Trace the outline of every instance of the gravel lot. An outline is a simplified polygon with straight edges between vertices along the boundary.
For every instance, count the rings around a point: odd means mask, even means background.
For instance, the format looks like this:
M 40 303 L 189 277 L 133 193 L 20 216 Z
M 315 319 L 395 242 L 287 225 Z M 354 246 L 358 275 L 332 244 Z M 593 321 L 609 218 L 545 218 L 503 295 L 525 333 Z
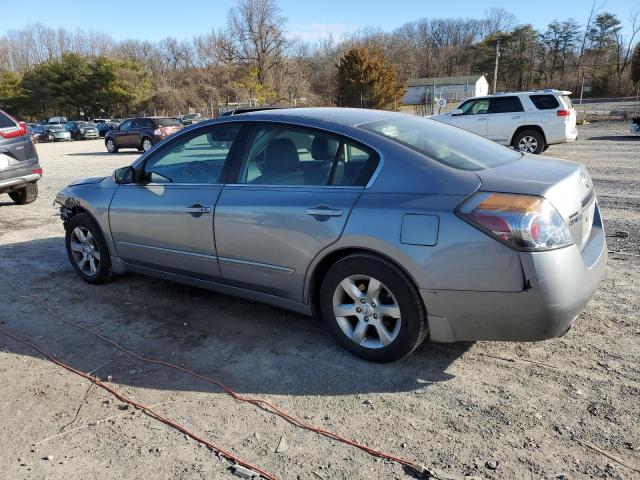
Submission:
M 162 367 L 142 363 L 90 335 L 50 317 L 37 301 L 21 293 L 21 289 L 42 297 L 54 312 L 90 327 L 144 356 L 165 359 L 217 378 L 245 394 L 268 399 L 310 423 L 333 430 L 380 449 L 425 463 L 451 474 L 506 479 L 640 478 L 640 194 L 640 136 L 628 136 L 628 123 L 600 123 L 581 127 L 578 142 L 551 147 L 545 154 L 585 162 L 594 178 L 608 235 L 623 230 L 629 237 L 609 237 L 610 258 L 605 281 L 573 329 L 563 338 L 533 344 L 484 342 L 447 345 L 425 344 L 406 360 L 390 365 L 374 365 L 354 358 L 337 346 L 318 321 L 264 305 L 130 274 L 99 288 L 85 284 L 74 274 L 64 251 L 62 225 L 52 204 L 56 191 L 79 177 L 107 174 L 135 159 L 136 153 L 106 154 L 102 140 L 37 146 L 46 175 L 40 184 L 41 196 L 33 205 L 15 206 L 5 194 L 0 199 L 0 326 L 28 339 L 77 368 L 105 379 L 111 375 L 113 387 L 179 422 L 204 437 L 284 479 L 396 479 L 412 478 L 401 466 L 370 457 L 363 452 L 298 428 L 265 411 L 233 400 L 213 386 Z M 10 479 L 95 479 L 100 478 L 159 479 L 197 479 L 232 478 L 229 463 L 170 428 L 130 408 L 97 387 L 51 363 L 4 335 L 0 335 L 0 477 Z M 276 454 L 281 437 L 286 437 L 287 448 Z

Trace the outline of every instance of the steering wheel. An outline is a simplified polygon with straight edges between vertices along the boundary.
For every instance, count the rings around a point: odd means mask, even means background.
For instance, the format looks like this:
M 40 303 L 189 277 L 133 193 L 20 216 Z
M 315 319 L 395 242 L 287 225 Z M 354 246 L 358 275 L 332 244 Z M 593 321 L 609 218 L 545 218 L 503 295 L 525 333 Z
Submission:
M 186 164 L 183 170 L 183 178 L 185 183 L 211 183 L 210 181 L 213 175 L 212 174 L 211 168 L 202 162 L 192 162 L 187 164 Z

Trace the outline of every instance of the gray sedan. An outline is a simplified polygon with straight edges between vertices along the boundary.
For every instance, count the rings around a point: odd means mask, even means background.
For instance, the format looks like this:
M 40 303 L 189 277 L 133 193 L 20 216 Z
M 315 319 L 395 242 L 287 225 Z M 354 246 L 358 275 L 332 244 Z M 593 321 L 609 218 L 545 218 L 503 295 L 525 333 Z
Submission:
M 307 314 L 320 313 L 332 334 L 347 350 L 370 361 L 394 361 L 411 353 L 427 337 L 436 342 L 487 340 L 535 341 L 565 335 L 598 286 L 606 264 L 605 236 L 592 181 L 586 169 L 578 163 L 523 154 L 452 126 L 412 116 L 372 110 L 321 108 L 256 111 L 199 123 L 157 144 L 131 165 L 115 170 L 113 177 L 80 180 L 60 191 L 57 197 L 66 231 L 66 247 L 71 264 L 82 279 L 93 284 L 105 283 L 114 273 L 135 272 L 256 300 Z

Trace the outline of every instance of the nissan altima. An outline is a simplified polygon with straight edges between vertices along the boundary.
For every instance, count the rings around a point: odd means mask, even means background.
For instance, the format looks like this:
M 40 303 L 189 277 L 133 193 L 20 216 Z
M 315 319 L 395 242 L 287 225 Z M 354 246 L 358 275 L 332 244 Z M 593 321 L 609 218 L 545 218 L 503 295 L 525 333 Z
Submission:
M 335 338 L 349 351 L 370 361 L 384 362 L 397 360 L 409 354 L 428 337 L 435 342 L 487 340 L 536 341 L 565 335 L 592 296 L 602 278 L 606 262 L 605 234 L 592 180 L 582 164 L 520 153 L 458 128 L 411 115 L 360 109 L 319 108 L 254 111 L 198 123 L 160 142 L 130 165 L 116 170 L 112 176 L 82 179 L 59 191 L 57 198 L 66 232 L 66 249 L 72 266 L 83 281 L 102 285 L 115 274 L 134 272 L 248 298 L 311 315 L 319 313 Z

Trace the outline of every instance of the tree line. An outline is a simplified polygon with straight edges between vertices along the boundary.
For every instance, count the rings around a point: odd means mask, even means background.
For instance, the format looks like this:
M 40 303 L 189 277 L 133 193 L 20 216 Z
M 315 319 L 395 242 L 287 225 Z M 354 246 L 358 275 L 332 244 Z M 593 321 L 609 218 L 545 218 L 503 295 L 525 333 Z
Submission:
M 415 78 L 485 74 L 491 82 L 497 42 L 500 50 L 497 90 L 505 91 L 538 88 L 560 88 L 578 92 L 584 80 L 592 96 L 629 96 L 640 79 L 640 19 L 637 13 L 630 13 L 626 25 L 616 14 L 591 7 L 584 25 L 573 18 L 554 20 L 541 32 L 529 24 L 518 23 L 516 16 L 503 9 L 489 9 L 483 19 L 449 18 L 418 19 L 389 32 L 369 27 L 338 40 L 331 37 L 314 42 L 304 42 L 287 32 L 287 22 L 275 0 L 240 0 L 228 11 L 226 27 L 183 40 L 168 37 L 160 41 L 128 40 L 116 41 L 105 33 L 78 30 L 73 32 L 37 24 L 18 30 L 13 30 L 0 37 L 0 106 L 24 117 L 39 118 L 61 113 L 74 117 L 122 116 L 141 113 L 171 115 L 196 111 L 214 117 L 220 106 L 277 104 L 284 105 L 332 105 L 396 109 L 408 79 Z

